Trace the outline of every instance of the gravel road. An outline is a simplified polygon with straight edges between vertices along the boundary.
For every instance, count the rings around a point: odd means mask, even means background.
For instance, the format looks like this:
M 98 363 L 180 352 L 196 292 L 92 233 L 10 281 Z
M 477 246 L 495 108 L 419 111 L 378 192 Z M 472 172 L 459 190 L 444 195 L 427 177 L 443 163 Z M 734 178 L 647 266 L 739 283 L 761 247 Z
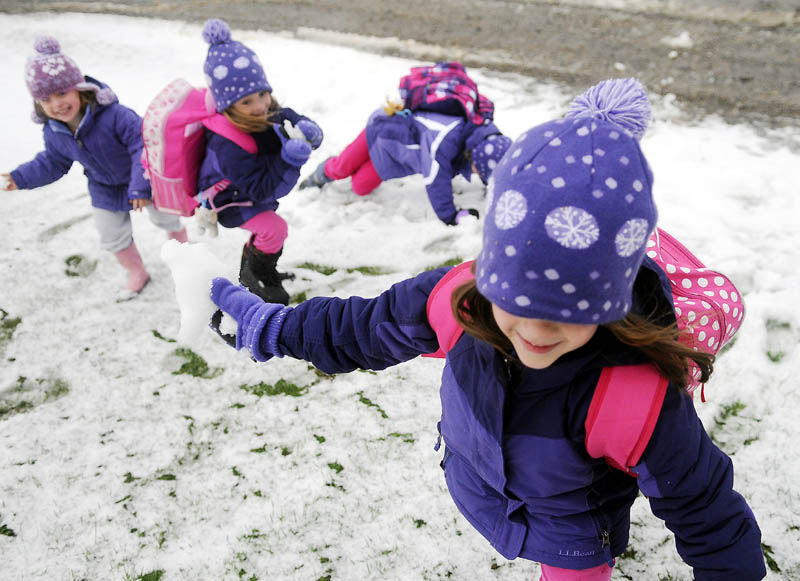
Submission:
M 289 31 L 306 38 L 325 30 L 359 35 L 383 52 L 425 60 L 458 59 L 468 66 L 485 66 L 496 70 L 518 72 L 535 78 L 558 81 L 579 90 L 603 78 L 622 75 L 637 76 L 652 92 L 675 95 L 693 114 L 717 113 L 729 121 L 745 121 L 769 126 L 800 125 L 800 0 L 572 0 L 568 2 L 525 0 L 293 0 L 195 0 L 179 1 L 139 0 L 107 2 L 0 0 L 0 11 L 18 13 L 36 10 L 98 12 L 198 21 L 215 16 L 226 19 L 234 28 L 258 28 L 269 31 Z M 618 8 L 600 8 L 598 2 Z

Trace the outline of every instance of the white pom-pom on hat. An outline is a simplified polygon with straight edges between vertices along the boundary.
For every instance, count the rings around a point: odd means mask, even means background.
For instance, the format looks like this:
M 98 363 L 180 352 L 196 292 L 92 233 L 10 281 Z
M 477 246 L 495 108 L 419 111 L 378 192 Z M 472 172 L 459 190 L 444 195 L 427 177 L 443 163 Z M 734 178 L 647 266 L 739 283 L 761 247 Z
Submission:
M 633 78 L 617 78 L 603 81 L 591 87 L 573 100 L 570 110 L 567 114 L 566 118 L 575 118 L 588 117 L 604 120 L 630 132 L 637 140 L 642 137 L 650 121 L 650 105 L 645 88 L 639 81 Z

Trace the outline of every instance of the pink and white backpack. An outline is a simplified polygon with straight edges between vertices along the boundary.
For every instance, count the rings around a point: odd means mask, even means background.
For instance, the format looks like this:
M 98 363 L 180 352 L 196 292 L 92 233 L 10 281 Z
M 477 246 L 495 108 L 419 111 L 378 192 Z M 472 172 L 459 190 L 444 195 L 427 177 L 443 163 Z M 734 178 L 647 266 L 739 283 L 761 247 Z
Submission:
M 250 153 L 256 154 L 257 146 L 252 136 L 236 128 L 227 118 L 217 113 L 210 92 L 206 89 L 197 89 L 182 79 L 176 79 L 167 85 L 150 103 L 143 118 L 143 142 L 142 163 L 151 184 L 153 205 L 161 211 L 182 216 L 192 216 L 199 203 L 196 198 L 198 193 L 197 186 L 198 175 L 205 153 L 204 126 L 229 139 Z M 221 191 L 231 183 L 227 180 L 222 180 L 210 188 L 211 194 Z
M 590 405 L 585 425 L 586 430 L 585 445 L 591 457 L 606 459 L 608 464 L 635 476 L 631 470 L 638 462 L 654 429 L 668 385 L 667 380 L 650 364 L 629 366 L 614 366 L 603 369 Z M 696 350 L 716 354 L 738 331 L 744 316 L 744 305 L 738 291 L 728 277 L 708 268 L 677 240 L 662 229 L 656 229 L 647 242 L 647 255 L 666 273 L 670 283 L 676 318 L 682 341 Z M 451 312 L 451 297 L 456 288 L 473 278 L 471 261 L 454 267 L 436 285 L 429 296 L 427 304 L 427 316 L 440 344 L 439 350 L 425 356 L 445 358 L 464 332 Z M 692 393 L 699 385 L 700 370 L 691 361 L 686 391 Z M 705 400 L 701 389 L 701 400 Z
M 401 78 L 399 85 L 400 96 L 404 102 L 404 107 L 412 111 L 423 110 L 458 116 L 463 116 L 476 125 L 482 125 L 493 120 L 494 103 L 478 92 L 477 84 L 468 76 L 465 69 L 461 63 L 443 61 L 431 66 L 412 67 L 410 74 Z

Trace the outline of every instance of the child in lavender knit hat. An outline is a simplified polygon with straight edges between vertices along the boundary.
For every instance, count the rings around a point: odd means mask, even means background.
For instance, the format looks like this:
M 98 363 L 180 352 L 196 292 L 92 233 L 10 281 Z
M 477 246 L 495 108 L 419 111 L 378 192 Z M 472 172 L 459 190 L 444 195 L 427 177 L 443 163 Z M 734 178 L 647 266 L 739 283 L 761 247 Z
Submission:
M 512 144 L 490 178 L 482 250 L 475 263 L 434 270 L 400 282 L 374 298 L 313 298 L 293 308 L 265 303 L 223 278 L 213 279 L 210 297 L 220 309 L 211 324 L 220 334 L 219 315 L 223 312 L 237 320 L 236 335 L 222 338 L 259 361 L 286 356 L 306 360 L 326 373 L 385 368 L 427 353 L 446 357 L 440 388 L 442 411 L 439 433 L 445 446 L 441 464 L 449 493 L 466 520 L 505 558 L 540 562 L 541 581 L 609 581 L 629 541 L 631 507 L 640 492 L 647 497 L 652 511 L 674 534 L 676 549 L 697 581 L 758 581 L 766 574 L 759 527 L 745 499 L 733 487 L 733 462 L 708 436 L 687 393 L 690 360 L 701 369 L 703 382 L 710 378 L 714 356 L 681 343 L 668 276 L 644 251 L 658 218 L 651 191 L 653 177 L 638 142 L 649 120 L 649 103 L 643 87 L 634 79 L 614 79 L 594 86 L 575 100 L 569 115 L 531 128 Z M 618 459 L 589 445 L 587 436 L 600 407 L 615 410 L 614 434 L 604 433 L 608 441 L 625 432 L 638 396 L 648 393 L 655 382 L 660 391 L 647 411 L 647 429 L 638 431 Z M 623 390 L 606 399 L 609 372 L 629 374 Z
M 144 177 L 140 159 L 142 148 L 141 119 L 134 111 L 120 104 L 111 89 L 93 78 L 83 75 L 75 62 L 61 51 L 57 39 L 43 35 L 35 40 L 36 53 L 28 59 L 25 69 L 26 84 L 34 100 L 34 121 L 43 124 L 45 149 L 32 160 L 19 166 L 10 173 L 1 174 L 5 179 L 4 190 L 31 189 L 50 184 L 66 174 L 75 161 L 83 165 L 88 182 L 95 223 L 100 239 L 101 248 L 113 253 L 128 274 L 127 286 L 117 295 L 117 300 L 128 300 L 137 296 L 150 279 L 133 239 L 129 210 L 140 211 L 146 207 L 151 222 L 168 233 L 169 238 L 186 243 L 187 235 L 178 217 L 157 211 L 150 203 L 150 185 Z

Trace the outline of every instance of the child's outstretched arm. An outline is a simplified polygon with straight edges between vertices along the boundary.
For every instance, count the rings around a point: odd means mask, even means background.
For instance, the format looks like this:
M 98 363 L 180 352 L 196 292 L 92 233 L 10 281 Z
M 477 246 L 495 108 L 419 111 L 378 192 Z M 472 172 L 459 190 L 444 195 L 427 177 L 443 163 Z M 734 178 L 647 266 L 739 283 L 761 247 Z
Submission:
M 9 174 L 17 189 L 32 189 L 53 183 L 66 174 L 72 166 L 73 160 L 64 156 L 49 144 L 47 138 L 45 138 L 46 149 L 35 156 L 33 160 L 19 166 Z
M 347 299 L 317 297 L 308 300 L 293 308 L 264 303 L 259 298 L 223 279 L 215 279 L 211 299 L 223 310 L 237 318 L 238 328 L 234 347 L 247 347 L 256 360 L 265 360 L 273 356 L 287 356 L 308 361 L 326 373 L 341 373 L 359 369 L 382 369 L 438 349 L 437 339 L 427 320 L 426 308 L 428 295 L 447 269 L 438 269 L 398 283 L 377 297 L 369 299 L 354 296 Z
M 694 569 L 694 578 L 698 581 L 720 581 L 732 579 L 751 581 L 763 579 L 766 572 L 761 546 L 761 533 L 754 516 L 744 498 L 733 489 L 733 466 L 730 458 L 715 446 L 701 424 L 690 398 L 677 390 L 669 387 L 655 430 L 638 466 L 633 469 L 639 474 L 638 483 L 643 493 L 649 497 L 652 510 L 675 534 L 677 549 L 683 560 Z

